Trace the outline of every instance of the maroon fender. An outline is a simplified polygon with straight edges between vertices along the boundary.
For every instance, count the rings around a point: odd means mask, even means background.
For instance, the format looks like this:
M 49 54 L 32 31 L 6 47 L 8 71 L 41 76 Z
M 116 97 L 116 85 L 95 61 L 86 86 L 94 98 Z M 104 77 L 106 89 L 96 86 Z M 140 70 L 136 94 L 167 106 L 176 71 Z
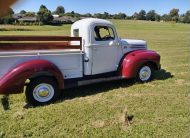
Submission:
M 123 57 L 121 62 L 119 70 L 120 75 L 124 78 L 132 78 L 136 77 L 139 67 L 146 63 L 148 63 L 152 64 L 152 66 L 156 69 L 154 70 L 159 70 L 160 68 L 160 55 L 157 53 L 153 51 L 147 50 L 136 50 L 138 51 L 134 51 L 130 53 L 129 53 Z
M 11 70 L 1 78 L 0 79 L 0 94 L 12 94 L 21 93 L 23 90 L 25 83 L 25 81 L 34 75 L 39 73 L 43 72 L 47 73 L 56 78 L 60 88 L 61 89 L 65 88 L 64 87 L 64 79 L 61 72 L 60 71 L 54 64 L 48 61 L 44 60 L 33 60 L 22 63 Z

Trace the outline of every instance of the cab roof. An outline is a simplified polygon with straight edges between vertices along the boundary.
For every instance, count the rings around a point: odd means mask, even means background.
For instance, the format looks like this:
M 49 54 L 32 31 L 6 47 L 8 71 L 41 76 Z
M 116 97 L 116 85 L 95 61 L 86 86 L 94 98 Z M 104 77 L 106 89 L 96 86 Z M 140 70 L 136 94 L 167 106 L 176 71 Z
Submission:
M 102 24 L 113 25 L 113 23 L 109 21 L 103 19 L 91 18 L 85 18 L 87 19 L 83 19 L 78 21 L 73 24 L 73 26 L 82 26 L 80 25 L 85 26 L 92 26 L 94 24 L 98 24 L 96 23 Z

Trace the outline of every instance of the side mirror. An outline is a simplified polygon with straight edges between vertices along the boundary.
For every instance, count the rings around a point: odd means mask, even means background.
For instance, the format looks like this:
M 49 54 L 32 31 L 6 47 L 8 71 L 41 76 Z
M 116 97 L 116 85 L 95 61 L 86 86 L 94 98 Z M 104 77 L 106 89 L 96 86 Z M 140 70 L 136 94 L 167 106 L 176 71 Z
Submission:
M 114 41 L 110 41 L 109 44 L 109 46 L 118 46 L 120 44 L 118 42 Z

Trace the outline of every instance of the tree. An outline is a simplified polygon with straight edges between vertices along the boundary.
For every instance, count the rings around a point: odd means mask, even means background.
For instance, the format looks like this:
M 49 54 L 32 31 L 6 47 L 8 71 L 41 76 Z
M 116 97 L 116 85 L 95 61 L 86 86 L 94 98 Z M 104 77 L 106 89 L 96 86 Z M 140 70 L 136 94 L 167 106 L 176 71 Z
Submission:
M 39 10 L 37 14 L 37 18 L 39 22 L 41 22 L 45 24 L 49 24 L 53 21 L 53 17 L 51 13 L 52 12 L 48 10 L 45 5 L 41 5 Z
M 164 14 L 163 16 L 162 14 L 161 20 L 166 21 L 170 21 L 170 16 L 168 14 Z
M 13 9 L 11 8 L 9 8 L 7 16 L 8 15 L 13 15 L 14 13 Z
M 183 14 L 179 16 L 179 18 L 178 22 L 183 23 L 185 15 L 186 14 Z
M 87 13 L 82 16 L 86 17 L 91 17 L 93 16 L 89 13 Z
M 94 16 L 96 18 L 102 18 L 102 14 L 100 13 L 95 13 Z
M 10 16 L 5 16 L 7 17 L 3 17 L 3 19 L 2 19 L 4 24 L 12 24 L 15 20 Z
M 81 17 L 81 14 L 77 13 L 76 12 L 74 17 L 77 17 L 75 18 L 80 19 L 79 17 Z
M 131 20 L 133 19 L 133 16 L 127 16 L 126 19 Z
M 158 21 L 160 21 L 161 20 L 161 16 L 158 14 L 155 15 L 155 20 Z
M 73 11 L 71 11 L 71 14 L 75 15 L 75 12 Z
M 138 14 L 138 18 L 137 16 L 138 20 L 146 20 L 146 11 L 145 10 L 141 10 Z
M 183 23 L 190 23 L 190 10 L 186 12 L 184 16 Z
M 0 24 L 3 24 L 3 20 L 4 19 L 0 18 Z
M 76 15 L 76 14 L 73 10 L 72 12 L 68 12 L 64 14 L 67 16 L 75 17 Z M 77 15 L 78 17 L 78 14 Z
M 124 13 L 119 13 L 118 16 L 119 19 L 124 19 L 128 16 Z
M 63 6 L 58 6 L 55 11 L 54 13 L 60 15 L 61 14 L 65 14 L 65 10 Z
M 157 20 L 156 19 L 156 15 L 155 10 L 151 10 L 147 13 L 146 18 L 146 20 L 153 21 Z
M 133 17 L 134 20 L 137 20 L 138 18 L 138 14 L 139 13 L 135 12 L 132 17 Z
M 177 9 L 174 8 L 170 11 L 169 15 L 171 18 L 171 20 L 177 22 L 179 19 L 179 9 Z
M 26 11 L 25 16 L 30 17 L 35 17 L 35 15 L 36 17 L 35 12 L 27 12 Z
M 71 11 L 71 16 L 74 17 L 75 17 L 75 12 L 73 11 Z
M 20 14 L 25 14 L 28 13 L 24 10 L 22 10 L 21 9 Z
M 104 12 L 104 14 L 102 16 L 103 19 L 108 19 L 109 17 L 109 13 L 108 12 Z
M 14 13 L 13 9 L 9 8 L 9 9 L 6 16 L 5 16 L 1 18 L 0 19 L 0 24 L 11 24 L 16 20 L 12 17 Z

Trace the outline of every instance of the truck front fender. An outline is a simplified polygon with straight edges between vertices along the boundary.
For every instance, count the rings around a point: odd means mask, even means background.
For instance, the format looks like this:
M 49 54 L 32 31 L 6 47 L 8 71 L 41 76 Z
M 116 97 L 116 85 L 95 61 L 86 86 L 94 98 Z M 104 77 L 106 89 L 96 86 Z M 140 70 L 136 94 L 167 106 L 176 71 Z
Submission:
M 40 74 L 40 72 L 45 72 L 49 74 L 54 77 L 57 81 L 60 88 L 61 89 L 65 88 L 64 87 L 64 79 L 62 74 L 58 68 L 52 63 L 48 61 L 44 60 L 32 60 L 20 64 L 11 70 L 1 78 L 0 79 L 0 94 L 12 94 L 21 93 L 23 90 L 26 80 L 30 78 L 36 74 Z
M 159 70 L 160 68 L 160 55 L 157 53 L 153 51 L 147 50 L 138 50 L 127 54 L 123 57 L 120 63 L 119 72 L 120 76 L 122 76 L 124 78 L 132 78 L 136 77 L 137 73 L 139 69 L 142 65 L 147 63 L 151 64 L 154 68 L 155 70 Z

